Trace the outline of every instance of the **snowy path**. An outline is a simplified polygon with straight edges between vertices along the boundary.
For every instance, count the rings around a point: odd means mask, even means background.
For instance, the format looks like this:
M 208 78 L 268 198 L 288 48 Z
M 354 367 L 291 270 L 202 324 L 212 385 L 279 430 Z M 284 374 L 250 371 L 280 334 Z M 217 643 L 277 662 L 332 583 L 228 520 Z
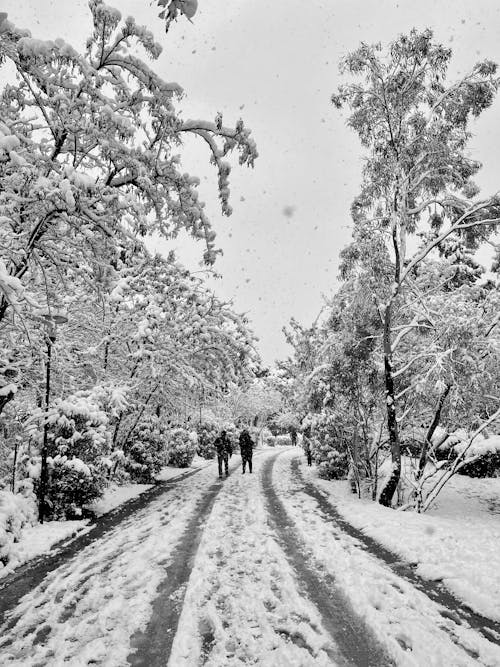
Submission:
M 232 459 L 233 474 L 220 483 L 213 464 L 186 479 L 181 480 L 122 511 L 120 521 L 74 547 L 64 558 L 52 558 L 50 567 L 34 569 L 28 582 L 3 605 L 10 609 L 0 623 L 0 664 L 23 666 L 138 665 L 180 667 L 214 667 L 256 665 L 275 667 L 350 665 L 389 666 L 500 665 L 500 647 L 487 640 L 454 612 L 450 612 L 379 558 L 335 520 L 335 512 L 311 481 L 303 479 L 300 450 L 265 451 L 256 456 L 254 474 L 241 475 L 238 456 Z
M 297 463 L 297 452 L 288 452 L 277 460 L 274 471 L 273 482 L 285 509 L 295 526 L 297 539 L 309 548 L 311 561 L 330 574 L 361 616 L 387 646 L 398 665 L 431 666 L 500 665 L 500 647 L 474 630 L 454 611 L 448 610 L 395 572 L 379 558 L 367 552 L 366 545 L 345 532 L 333 518 L 334 512 L 325 513 L 323 505 L 297 472 L 304 463 L 302 456 Z M 493 638 L 498 642 L 499 636 Z
M 165 573 L 165 567 L 172 560 L 190 517 L 196 512 L 199 503 L 214 480 L 214 470 L 211 466 L 159 493 L 149 502 L 139 501 L 143 506 L 119 522 L 117 526 L 104 532 L 60 565 L 54 556 L 54 569 L 45 568 L 46 576 L 19 600 L 18 604 L 6 614 L 0 629 L 0 664 L 5 665 L 121 665 L 126 664 L 132 635 L 146 625 L 151 615 L 151 605 Z M 41 575 L 42 562 L 32 583 Z

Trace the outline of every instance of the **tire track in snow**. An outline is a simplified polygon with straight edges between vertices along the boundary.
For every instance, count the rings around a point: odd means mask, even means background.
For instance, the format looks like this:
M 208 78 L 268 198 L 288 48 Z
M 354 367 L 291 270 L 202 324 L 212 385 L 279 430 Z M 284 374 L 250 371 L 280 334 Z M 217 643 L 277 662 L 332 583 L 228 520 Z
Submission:
M 219 492 L 228 481 L 227 477 L 225 480 L 218 479 L 199 500 L 196 510 L 190 520 L 177 546 L 173 559 L 167 567 L 165 576 L 158 589 L 156 598 L 152 605 L 152 613 L 147 627 L 143 630 L 136 632 L 131 639 L 131 651 L 128 657 L 128 664 L 135 666 L 148 665 L 148 667 L 158 667 L 166 665 L 169 659 L 183 607 L 187 586 L 202 537 L 204 528 L 211 513 Z M 240 468 L 240 461 L 235 462 L 229 466 L 231 476 Z M 211 639 L 208 635 L 205 639 L 205 651 L 209 652 Z M 256 458 L 262 453 L 256 451 Z
M 405 666 L 426 665 L 430 667 L 486 665 L 492 667 L 500 666 L 500 653 L 498 647 L 465 624 L 457 624 L 457 618 L 441 613 L 443 608 L 369 552 L 359 541 L 342 530 L 331 517 L 322 512 L 317 501 L 305 492 L 303 481 L 297 471 L 292 469 L 293 452 L 279 459 L 274 476 L 274 483 L 288 514 L 306 545 L 313 560 L 332 575 L 360 614 L 391 653 L 398 665 Z
M 189 521 L 174 554 L 173 561 L 166 567 L 166 574 L 157 591 L 157 597 L 153 603 L 151 617 L 146 628 L 134 634 L 131 640 L 131 652 L 128 657 L 128 664 L 135 666 L 147 665 L 153 667 L 165 665 L 168 661 L 183 605 L 187 584 L 202 535 L 205 523 L 212 510 L 216 498 L 225 480 L 218 479 L 200 499 L 193 515 Z M 235 465 L 230 468 L 232 474 L 236 468 Z
M 116 667 L 126 664 L 131 638 L 137 630 L 147 625 L 157 588 L 163 579 L 166 566 L 174 559 L 177 545 L 191 516 L 213 480 L 214 471 L 204 468 L 192 481 L 185 482 L 195 471 L 189 473 L 173 484 L 164 484 L 114 512 L 117 525 L 100 522 L 103 534 L 80 550 L 72 544 L 68 547 L 75 552 L 45 574 L 38 570 L 36 576 L 42 577 L 41 583 L 17 600 L 17 605 L 8 612 L 0 629 L 0 664 L 36 667 L 66 664 L 76 666 L 91 664 Z M 54 563 L 54 557 L 49 557 L 49 563 Z
M 316 606 L 322 615 L 325 627 L 331 634 L 343 656 L 345 665 L 370 665 L 370 667 L 388 667 L 395 664 L 393 660 L 375 637 L 364 621 L 354 611 L 349 601 L 337 585 L 333 577 L 326 572 L 320 572 L 307 565 L 310 555 L 296 531 L 294 523 L 288 515 L 273 486 L 272 480 L 273 468 L 278 455 L 264 463 L 263 478 L 263 488 L 267 501 L 267 507 L 283 549 L 303 586 L 307 596 Z
M 434 602 L 442 607 L 441 615 L 459 625 L 464 622 L 480 633 L 489 641 L 500 646 L 500 624 L 476 612 L 459 600 L 447 589 L 442 585 L 420 577 L 409 563 L 405 563 L 402 558 L 351 524 L 337 511 L 328 498 L 319 488 L 304 479 L 300 471 L 299 458 L 292 460 L 291 466 L 293 474 L 302 486 L 305 492 L 315 500 L 324 516 L 329 520 L 334 522 L 341 530 L 359 542 L 359 547 L 376 557 L 386 565 L 396 574 L 406 580 Z
M 257 465 L 252 475 L 232 474 L 224 485 L 207 520 L 188 585 L 179 624 L 168 663 L 169 667 L 233 667 L 251 665 L 270 667 L 327 667 L 346 665 L 323 625 L 320 613 L 298 587 L 295 574 L 278 542 L 276 534 L 270 525 L 261 485 L 262 465 Z M 264 456 L 276 456 L 275 451 L 267 451 Z
M 20 566 L 15 572 L 0 580 L 0 627 L 3 623 L 5 614 L 17 604 L 22 597 L 41 584 L 48 574 L 66 563 L 84 548 L 100 538 L 149 504 L 171 488 L 204 468 L 200 468 L 187 472 L 173 479 L 159 483 L 152 488 L 96 519 L 91 528 L 83 533 L 73 538 L 66 538 L 52 547 L 50 552 L 37 557 Z

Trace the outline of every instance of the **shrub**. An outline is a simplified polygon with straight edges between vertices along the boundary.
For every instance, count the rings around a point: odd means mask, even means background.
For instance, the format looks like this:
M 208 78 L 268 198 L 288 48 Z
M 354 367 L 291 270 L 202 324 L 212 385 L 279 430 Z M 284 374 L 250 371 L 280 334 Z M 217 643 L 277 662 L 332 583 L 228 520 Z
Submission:
M 402 455 L 405 455 L 414 458 L 418 458 L 421 453 L 423 445 L 420 441 L 412 439 L 406 439 L 401 442 L 401 451 Z
M 500 475 L 500 436 L 484 437 L 480 434 L 467 450 L 465 459 L 471 458 L 472 460 L 466 463 L 458 471 L 459 473 L 470 477 L 485 478 L 496 477 Z M 438 460 L 449 460 L 450 462 L 456 459 L 468 443 L 468 435 L 464 430 L 460 430 L 455 433 L 449 435 L 447 439 L 435 449 L 435 455 Z
M 155 476 L 167 462 L 169 445 L 169 430 L 163 420 L 154 415 L 150 415 L 141 422 L 132 436 L 132 444 L 126 447 L 125 454 L 125 469 L 132 481 L 140 483 L 152 483 Z
M 474 459 L 460 468 L 459 473 L 472 477 L 478 477 L 482 478 L 489 477 L 496 477 L 500 475 L 500 435 L 495 435 L 488 437 L 484 437 L 481 433 L 472 443 L 466 454 L 466 458 L 474 457 Z M 464 444 L 463 441 L 454 446 L 454 450 L 457 455 L 463 450 Z
M 50 491 L 47 504 L 49 518 L 57 520 L 74 519 L 82 516 L 83 506 L 101 497 L 106 483 L 104 470 L 99 470 L 91 465 L 87 465 L 77 458 L 68 459 L 64 456 L 57 456 L 49 461 L 49 487 Z
M 214 422 L 203 422 L 197 426 L 198 441 L 197 450 L 198 455 L 206 459 L 213 459 L 215 456 L 216 450 L 215 452 L 214 442 L 218 434 L 219 429 Z
M 483 478 L 491 478 L 500 476 L 500 452 L 485 452 L 475 460 L 464 465 L 459 471 L 459 473 L 470 477 Z
M 282 434 L 275 436 L 275 444 L 279 446 L 291 446 L 292 444 L 291 436 L 288 434 Z
M 170 431 L 169 438 L 169 453 L 168 464 L 177 467 L 185 468 L 190 466 L 196 452 L 197 442 L 190 432 L 183 428 L 175 428 Z
M 49 473 L 45 499 L 48 516 L 54 519 L 73 518 L 82 514 L 82 505 L 101 496 L 105 487 L 104 456 L 109 452 L 108 417 L 85 393 L 79 393 L 62 400 L 57 400 L 48 413 L 48 439 L 47 444 Z M 27 429 L 31 437 L 40 447 L 43 436 L 43 423 L 46 416 L 44 410 L 37 410 L 28 422 Z M 34 470 L 30 474 L 38 488 L 40 471 L 40 456 L 37 456 L 30 467 Z
M 349 471 L 349 460 L 346 446 L 339 436 L 337 426 L 338 420 L 333 414 L 324 412 L 313 416 L 304 424 L 304 428 L 310 428 L 312 435 L 312 456 L 314 461 L 318 466 L 320 477 L 327 479 L 346 479 Z
M 318 462 L 318 472 L 319 476 L 325 479 L 346 479 L 347 477 L 349 467 L 348 463 L 347 452 L 342 452 L 331 447 L 321 449 L 321 444 L 318 448 L 313 445 L 313 458 Z
M 37 511 L 36 500 L 32 490 L 32 485 L 28 482 L 24 486 L 23 492 L 15 494 L 6 490 L 0 491 L 0 573 L 5 566 L 14 567 L 21 562 L 21 558 L 18 545 L 22 531 L 25 526 L 34 525 L 37 520 Z

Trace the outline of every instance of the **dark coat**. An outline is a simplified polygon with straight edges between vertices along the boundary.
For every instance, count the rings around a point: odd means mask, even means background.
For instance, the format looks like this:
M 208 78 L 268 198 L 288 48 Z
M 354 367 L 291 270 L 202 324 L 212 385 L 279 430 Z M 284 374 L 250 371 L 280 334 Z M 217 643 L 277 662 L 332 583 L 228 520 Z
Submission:
M 242 458 L 248 459 L 252 457 L 254 443 L 248 432 L 245 430 L 240 434 L 239 439 L 240 451 Z
M 232 456 L 232 447 L 230 439 L 228 438 L 226 434 L 220 434 L 214 442 L 214 445 L 218 456 Z

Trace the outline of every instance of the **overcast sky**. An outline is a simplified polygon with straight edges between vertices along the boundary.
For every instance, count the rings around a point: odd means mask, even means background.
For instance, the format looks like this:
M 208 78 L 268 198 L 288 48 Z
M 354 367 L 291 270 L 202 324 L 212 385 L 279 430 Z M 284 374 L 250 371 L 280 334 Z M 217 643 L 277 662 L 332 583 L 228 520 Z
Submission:
M 347 129 L 343 115 L 331 106 L 329 99 L 339 82 L 338 61 L 361 41 L 386 43 L 412 28 L 432 27 L 438 40 L 453 48 L 452 78 L 466 72 L 478 59 L 489 58 L 500 62 L 500 7 L 497 0 L 399 0 L 199 0 L 199 11 L 192 24 L 182 19 L 167 34 L 150 0 L 107 0 L 109 4 L 151 28 L 165 50 L 154 67 L 167 81 L 177 81 L 187 92 L 182 106 L 185 117 L 211 119 L 221 110 L 226 124 L 233 125 L 240 116 L 253 131 L 260 155 L 253 170 L 234 168 L 231 181 L 233 216 L 223 219 L 217 203 L 216 176 L 203 146 L 193 141 L 185 151 L 185 170 L 202 177 L 201 191 L 224 253 L 214 268 L 224 276 L 213 284 L 218 294 L 234 301 L 237 310 L 247 312 L 260 341 L 260 351 L 267 364 L 289 353 L 280 330 L 292 316 L 309 325 L 322 306 L 322 297 L 335 290 L 339 250 L 350 240 L 349 206 L 359 187 L 362 152 L 357 138 Z M 17 26 L 29 28 L 34 36 L 53 39 L 59 36 L 81 49 L 89 30 L 89 11 L 85 0 L 2 0 L 1 8 Z M 480 181 L 486 194 L 499 190 L 500 100 L 475 124 L 471 152 L 485 164 Z M 194 269 L 204 250 L 180 238 L 171 244 L 159 244 L 159 249 L 175 247 L 184 262 Z

